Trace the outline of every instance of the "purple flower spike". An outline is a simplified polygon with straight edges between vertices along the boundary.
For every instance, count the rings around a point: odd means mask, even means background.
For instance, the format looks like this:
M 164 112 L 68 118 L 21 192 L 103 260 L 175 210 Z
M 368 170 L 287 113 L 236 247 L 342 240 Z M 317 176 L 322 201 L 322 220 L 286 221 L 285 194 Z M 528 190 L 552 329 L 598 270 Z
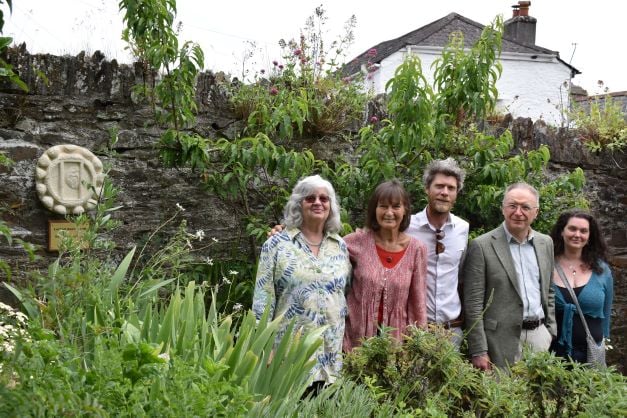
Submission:
M 379 122 L 379 120 L 377 116 L 372 116 L 370 119 L 370 123 L 373 124 L 375 124 Z
M 367 53 L 366 55 L 371 58 L 376 56 L 378 53 L 378 52 L 375 48 L 371 48 Z
M 273 87 L 271 87 L 269 91 L 270 95 L 275 96 L 277 95 L 279 91 L 278 90 L 274 85 Z

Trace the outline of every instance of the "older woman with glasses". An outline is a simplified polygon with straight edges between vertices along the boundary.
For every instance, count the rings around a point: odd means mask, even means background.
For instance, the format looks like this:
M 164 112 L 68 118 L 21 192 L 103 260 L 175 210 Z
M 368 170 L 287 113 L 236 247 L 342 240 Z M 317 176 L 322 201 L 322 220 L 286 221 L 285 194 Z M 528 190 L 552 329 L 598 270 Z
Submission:
M 262 246 L 258 267 L 253 302 L 253 311 L 259 319 L 268 308 L 272 319 L 283 314 L 281 336 L 292 319 L 296 318 L 296 330 L 308 331 L 323 326 L 327 326 L 323 336 L 324 343 L 315 354 L 317 361 L 312 373 L 314 391 L 326 383 L 332 383 L 338 375 L 342 365 L 341 354 L 347 309 L 345 297 L 345 290 L 351 271 L 347 246 L 338 233 L 341 227 L 339 207 L 334 189 L 329 182 L 316 175 L 302 179 L 297 183 L 284 210 L 285 230 L 270 237 Z
M 408 326 L 413 325 L 424 327 L 427 322 L 426 301 L 427 249 L 422 242 L 408 235 L 404 232 L 409 226 L 411 213 L 409 196 L 399 181 L 393 180 L 382 183 L 378 186 L 369 201 L 366 222 L 366 229 L 348 235 L 344 238 L 349 247 L 350 257 L 353 267 L 353 277 L 347 299 L 349 315 L 346 322 L 346 331 L 344 339 L 344 350 L 349 351 L 360 344 L 362 339 L 376 335 L 380 327 L 393 327 L 392 335 L 399 339 Z

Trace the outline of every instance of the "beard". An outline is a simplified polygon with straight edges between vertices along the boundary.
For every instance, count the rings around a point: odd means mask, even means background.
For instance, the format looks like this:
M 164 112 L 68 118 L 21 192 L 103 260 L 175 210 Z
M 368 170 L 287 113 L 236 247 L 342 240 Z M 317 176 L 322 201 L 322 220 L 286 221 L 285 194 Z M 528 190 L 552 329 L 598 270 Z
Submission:
M 445 213 L 449 213 L 451 210 L 454 204 L 454 202 L 447 202 L 435 200 L 435 201 L 430 202 L 429 205 L 433 212 L 442 214 Z

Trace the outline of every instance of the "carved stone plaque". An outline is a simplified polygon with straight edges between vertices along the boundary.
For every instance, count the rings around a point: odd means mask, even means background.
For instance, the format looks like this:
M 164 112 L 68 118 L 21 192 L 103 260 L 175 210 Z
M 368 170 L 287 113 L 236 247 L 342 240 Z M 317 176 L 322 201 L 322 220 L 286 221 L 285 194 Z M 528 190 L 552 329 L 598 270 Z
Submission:
M 39 158 L 36 170 L 36 189 L 40 199 L 45 206 L 52 211 L 62 215 L 69 214 L 80 214 L 87 210 L 95 208 L 98 196 L 102 188 L 104 178 L 102 162 L 86 148 L 73 145 L 58 145 L 50 148 Z

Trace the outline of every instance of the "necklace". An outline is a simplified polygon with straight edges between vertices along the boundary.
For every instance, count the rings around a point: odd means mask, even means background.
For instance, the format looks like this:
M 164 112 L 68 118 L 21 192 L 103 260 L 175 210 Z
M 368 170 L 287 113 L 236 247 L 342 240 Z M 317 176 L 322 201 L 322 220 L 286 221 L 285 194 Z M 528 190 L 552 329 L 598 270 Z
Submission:
M 319 243 L 315 244 L 307 240 L 307 239 L 304 234 L 301 234 L 301 235 L 303 239 L 309 246 L 316 247 L 320 247 L 322 243 L 322 239 Z
M 570 264 L 570 261 L 562 259 L 562 261 L 565 261 L 567 262 L 568 269 L 571 273 L 572 271 L 572 280 L 574 284 L 576 282 L 577 266 L 577 265 Z M 563 266 L 563 262 L 561 263 Z

